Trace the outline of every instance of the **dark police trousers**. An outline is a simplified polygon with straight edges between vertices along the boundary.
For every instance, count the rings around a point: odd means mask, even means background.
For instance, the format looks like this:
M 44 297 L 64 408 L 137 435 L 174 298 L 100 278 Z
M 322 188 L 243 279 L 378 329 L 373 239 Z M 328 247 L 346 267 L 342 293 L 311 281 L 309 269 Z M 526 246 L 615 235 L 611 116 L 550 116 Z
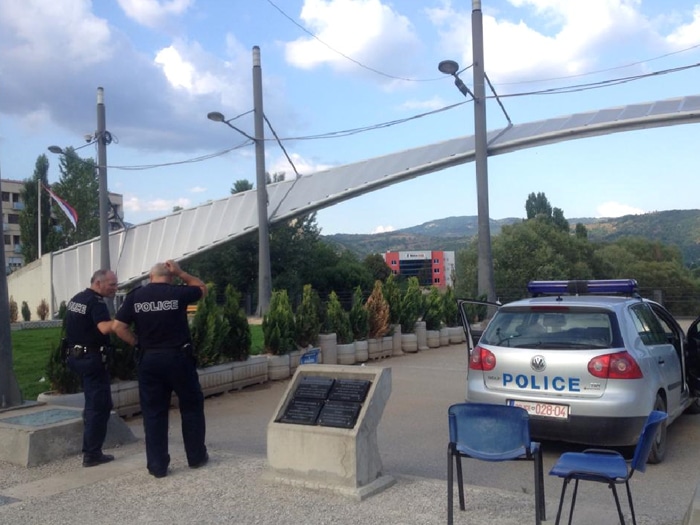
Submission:
M 72 355 L 68 357 L 68 365 L 70 369 L 81 377 L 85 401 L 85 407 L 83 413 L 84 426 L 82 451 L 85 457 L 90 459 L 99 457 L 102 453 L 102 449 L 106 436 L 108 422 L 113 405 L 111 395 L 110 376 L 103 362 L 103 355 L 98 352 L 90 352 L 77 357 Z
M 196 369 L 195 360 L 190 353 L 185 352 L 179 349 L 144 349 L 138 369 L 139 393 L 144 425 L 148 471 L 155 474 L 162 474 L 166 473 L 170 460 L 168 449 L 168 417 L 172 392 L 174 391 L 178 397 L 183 439 L 188 465 L 196 465 L 202 462 L 208 453 L 205 444 L 205 430 L 204 399 Z

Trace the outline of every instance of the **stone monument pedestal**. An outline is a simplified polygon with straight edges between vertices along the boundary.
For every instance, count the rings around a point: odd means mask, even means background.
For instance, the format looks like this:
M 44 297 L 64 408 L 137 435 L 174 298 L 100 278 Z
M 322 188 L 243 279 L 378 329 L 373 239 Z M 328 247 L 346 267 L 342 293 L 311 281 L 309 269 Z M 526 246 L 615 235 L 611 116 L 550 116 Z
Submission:
M 377 440 L 377 428 L 391 391 L 391 369 L 367 366 L 360 367 L 339 365 L 302 365 L 297 369 L 267 429 L 267 453 L 269 470 L 264 474 L 267 479 L 319 490 L 325 490 L 358 500 L 362 500 L 391 486 L 396 481 L 392 476 L 383 475 Z

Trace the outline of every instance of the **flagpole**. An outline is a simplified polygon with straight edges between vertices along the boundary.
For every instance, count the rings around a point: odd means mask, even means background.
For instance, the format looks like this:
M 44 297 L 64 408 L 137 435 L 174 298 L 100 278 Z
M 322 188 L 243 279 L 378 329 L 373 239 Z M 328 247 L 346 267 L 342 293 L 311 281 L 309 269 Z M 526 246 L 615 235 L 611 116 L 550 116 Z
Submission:
M 38 178 L 37 183 L 37 205 L 38 211 L 37 215 L 38 219 L 38 259 L 41 259 L 42 255 L 41 236 L 41 182 L 41 178 Z

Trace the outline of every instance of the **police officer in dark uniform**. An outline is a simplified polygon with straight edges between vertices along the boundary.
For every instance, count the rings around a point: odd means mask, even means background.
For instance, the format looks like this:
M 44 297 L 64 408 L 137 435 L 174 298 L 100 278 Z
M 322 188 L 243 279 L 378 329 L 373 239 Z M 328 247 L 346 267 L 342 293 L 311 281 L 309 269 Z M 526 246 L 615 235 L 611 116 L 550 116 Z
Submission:
M 207 293 L 207 287 L 200 279 L 183 271 L 175 261 L 169 260 L 153 266 L 149 275 L 150 283 L 129 293 L 115 317 L 114 332 L 129 345 L 137 346 L 139 395 L 144 424 L 148 472 L 157 478 L 166 477 L 170 459 L 168 448 L 168 419 L 172 391 L 178 396 L 182 425 L 182 432 L 188 465 L 194 469 L 206 464 L 209 459 L 205 442 L 204 399 L 198 377 L 187 317 L 187 305 L 197 301 Z M 175 276 L 181 279 L 185 286 L 171 284 Z M 129 329 L 133 323 L 134 333 Z
M 112 461 L 114 456 L 102 453 L 102 447 L 106 437 L 108 421 L 113 407 L 111 395 L 110 376 L 107 368 L 110 349 L 110 334 L 112 330 L 112 319 L 104 298 L 114 298 L 117 290 L 117 277 L 113 271 L 103 269 L 95 272 L 91 279 L 90 287 L 74 296 L 66 306 L 64 351 L 67 355 L 67 363 L 69 368 L 80 376 L 86 404 L 83 413 L 84 427 L 82 453 L 83 452 L 83 467 L 91 467 Z

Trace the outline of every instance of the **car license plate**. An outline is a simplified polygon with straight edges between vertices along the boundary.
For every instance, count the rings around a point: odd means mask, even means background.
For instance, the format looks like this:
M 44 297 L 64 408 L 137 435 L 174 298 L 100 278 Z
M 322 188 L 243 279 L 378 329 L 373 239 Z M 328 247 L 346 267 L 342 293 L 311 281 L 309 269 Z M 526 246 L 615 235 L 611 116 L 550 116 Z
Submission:
M 544 417 L 560 419 L 568 419 L 569 413 L 569 405 L 563 405 L 517 400 L 508 400 L 507 405 L 524 408 L 530 415 Z

